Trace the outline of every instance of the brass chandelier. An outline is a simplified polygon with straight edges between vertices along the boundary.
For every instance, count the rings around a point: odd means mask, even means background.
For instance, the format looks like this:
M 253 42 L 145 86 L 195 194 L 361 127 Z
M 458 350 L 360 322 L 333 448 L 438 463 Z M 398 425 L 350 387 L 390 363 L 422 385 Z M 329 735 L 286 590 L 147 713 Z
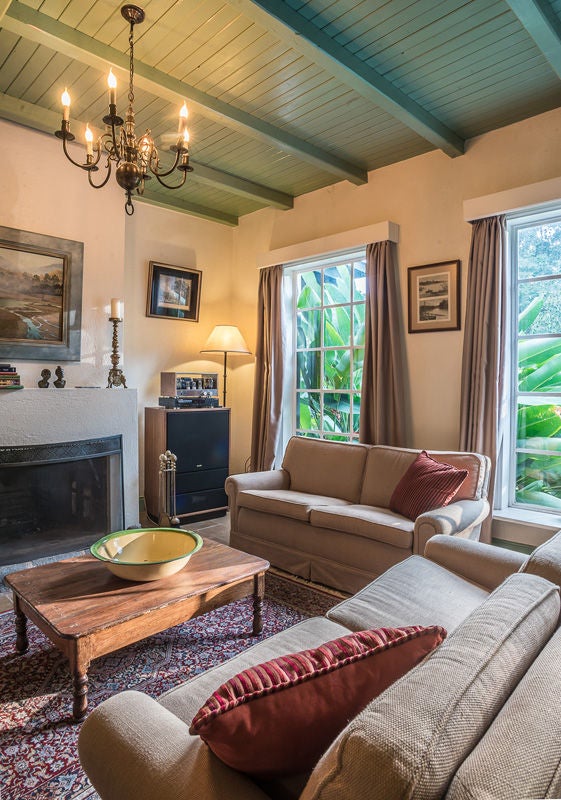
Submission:
M 145 183 L 153 175 L 166 189 L 177 189 L 185 184 L 187 173 L 193 169 L 189 164 L 189 136 L 186 125 L 188 113 L 185 102 L 179 113 L 179 125 L 176 143 L 169 149 L 176 154 L 173 164 L 167 169 L 161 167 L 158 151 L 149 129 L 137 140 L 135 133 L 134 110 L 134 25 L 143 22 L 145 14 L 142 8 L 131 4 L 121 7 L 121 14 L 130 23 L 129 48 L 130 54 L 128 108 L 125 120 L 117 115 L 116 100 L 116 79 L 111 69 L 108 76 L 109 98 L 109 113 L 103 117 L 105 132 L 93 143 L 94 136 L 87 123 L 85 132 L 86 148 L 86 162 L 82 164 L 74 160 L 68 152 L 67 144 L 76 138 L 70 131 L 70 107 L 71 99 L 66 88 L 62 95 L 63 116 L 60 130 L 54 134 L 62 140 L 64 153 L 71 163 L 87 172 L 89 184 L 97 190 L 107 184 L 114 164 L 117 183 L 126 191 L 125 211 L 130 217 L 134 212 L 132 196 L 134 189 L 141 196 L 144 192 Z M 93 176 L 100 169 L 99 164 L 103 157 L 106 172 L 100 183 L 94 183 Z M 163 180 L 177 171 L 183 174 L 180 182 L 171 186 Z

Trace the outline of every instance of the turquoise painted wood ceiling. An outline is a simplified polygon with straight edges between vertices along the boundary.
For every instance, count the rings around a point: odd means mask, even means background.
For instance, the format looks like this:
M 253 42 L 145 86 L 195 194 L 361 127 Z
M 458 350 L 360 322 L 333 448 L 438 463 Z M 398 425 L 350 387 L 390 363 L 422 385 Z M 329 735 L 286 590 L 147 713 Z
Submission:
M 151 185 L 146 200 L 235 226 L 240 216 L 265 207 L 290 208 L 295 197 L 342 180 L 365 183 L 369 171 L 439 148 L 449 157 L 462 157 L 466 139 L 561 105 L 561 0 L 204 0 L 146 0 L 144 23 L 135 27 L 135 106 L 137 133 L 150 128 L 165 159 L 177 135 L 177 115 L 184 98 L 188 103 L 193 171 L 182 189 L 171 191 Z M 62 90 L 67 86 L 72 95 L 71 126 L 79 141 L 87 121 L 101 131 L 101 119 L 107 112 L 106 75 L 111 64 L 118 78 L 117 109 L 123 113 L 127 103 L 128 28 L 117 3 L 97 0 L 0 0 L 0 117 L 49 133 L 60 127 Z

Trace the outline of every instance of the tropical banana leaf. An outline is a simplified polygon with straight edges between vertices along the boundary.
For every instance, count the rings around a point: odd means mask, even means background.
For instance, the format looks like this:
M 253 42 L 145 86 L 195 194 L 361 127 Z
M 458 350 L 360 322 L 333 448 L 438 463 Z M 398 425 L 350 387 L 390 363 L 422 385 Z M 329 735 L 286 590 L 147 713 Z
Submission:
M 561 365 L 561 353 L 546 359 L 548 360 L 519 382 L 519 390 L 525 392 L 539 391 L 539 389 L 551 382 L 560 379 Z
M 544 302 L 544 296 L 539 296 L 534 298 L 519 315 L 519 333 L 526 333 L 534 322 L 541 310 Z
M 519 438 L 547 437 L 548 438 L 557 435 L 561 430 L 561 411 L 558 406 L 549 405 L 524 405 L 519 407 L 518 414 L 518 424 L 517 429 Z
M 561 510 L 561 499 L 553 495 L 543 491 L 532 491 L 525 489 L 516 492 L 516 500 L 521 503 L 530 504 L 557 510 Z
M 558 438 L 554 437 L 538 437 L 537 436 L 517 440 L 517 448 L 531 450 L 561 452 L 561 437 Z
M 537 339 L 525 339 L 519 341 L 518 350 L 518 361 L 519 367 L 524 367 L 543 364 L 545 360 L 554 355 L 561 354 L 561 338 L 541 338 Z

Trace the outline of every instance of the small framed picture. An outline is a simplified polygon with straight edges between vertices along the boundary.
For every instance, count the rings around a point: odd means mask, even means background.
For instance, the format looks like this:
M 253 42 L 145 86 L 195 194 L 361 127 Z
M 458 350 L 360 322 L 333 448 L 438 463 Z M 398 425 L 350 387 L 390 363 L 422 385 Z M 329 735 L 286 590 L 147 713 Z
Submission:
M 157 262 L 150 261 L 149 268 L 147 306 L 146 316 L 153 317 L 181 319 L 198 322 L 202 276 L 202 272 L 195 269 L 174 266 Z
M 461 286 L 460 279 L 460 260 L 455 260 L 420 266 L 408 268 L 408 327 L 409 333 L 431 332 L 460 329 L 461 314 L 460 297 Z

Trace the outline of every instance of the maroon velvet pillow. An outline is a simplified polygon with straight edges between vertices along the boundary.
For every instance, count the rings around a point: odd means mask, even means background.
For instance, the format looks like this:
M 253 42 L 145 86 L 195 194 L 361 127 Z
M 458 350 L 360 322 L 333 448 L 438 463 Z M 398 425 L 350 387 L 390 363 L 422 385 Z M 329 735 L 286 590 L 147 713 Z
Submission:
M 304 773 L 311 770 L 321 755 L 344 727 L 374 698 L 419 662 L 447 637 L 442 627 L 409 626 L 402 628 L 385 628 L 356 632 L 311 649 L 280 657 L 243 671 L 219 687 L 195 715 L 189 733 L 199 735 L 220 759 L 234 769 L 262 778 Z
M 467 470 L 457 468 L 450 464 L 438 462 L 429 456 L 426 451 L 422 451 L 409 467 L 395 488 L 390 499 L 390 509 L 413 520 L 426 511 L 445 506 L 451 502 L 468 474 Z

